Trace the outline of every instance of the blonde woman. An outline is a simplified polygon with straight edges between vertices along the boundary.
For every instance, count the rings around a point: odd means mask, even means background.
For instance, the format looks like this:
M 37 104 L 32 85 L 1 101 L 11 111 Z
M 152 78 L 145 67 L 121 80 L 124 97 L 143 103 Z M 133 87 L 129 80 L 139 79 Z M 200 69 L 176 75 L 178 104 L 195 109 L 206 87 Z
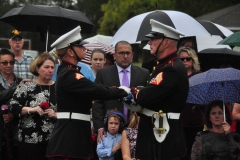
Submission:
M 193 144 L 195 137 L 198 132 L 203 130 L 203 125 L 204 127 L 203 120 L 203 106 L 196 105 L 190 104 L 186 104 L 186 106 L 180 115 L 180 119 L 183 125 L 186 138 L 187 150 L 187 155 L 180 159 L 184 160 L 188 160 L 190 156 L 191 152 L 191 148 Z M 194 49 L 193 49 L 189 47 L 181 47 L 178 51 L 177 53 L 179 57 L 182 61 L 187 71 L 188 75 L 189 78 L 200 72 L 200 66 L 197 55 Z

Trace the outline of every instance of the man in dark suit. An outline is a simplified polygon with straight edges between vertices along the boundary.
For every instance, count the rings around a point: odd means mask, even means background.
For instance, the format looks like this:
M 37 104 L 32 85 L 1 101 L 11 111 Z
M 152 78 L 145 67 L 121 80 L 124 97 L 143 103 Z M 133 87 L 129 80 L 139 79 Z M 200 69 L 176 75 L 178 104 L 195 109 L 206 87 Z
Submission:
M 101 84 L 107 86 L 120 86 L 125 85 L 122 82 L 123 75 L 122 71 L 123 69 L 127 70 L 127 73 L 130 86 L 127 87 L 146 86 L 149 75 L 149 70 L 132 65 L 132 62 L 134 54 L 132 51 L 132 47 L 131 46 L 128 42 L 124 41 L 119 41 L 115 46 L 115 51 L 114 56 L 113 54 L 116 63 L 113 65 L 106 68 L 104 68 L 98 71 L 96 76 L 95 83 Z M 98 133 L 98 140 L 102 137 L 103 131 L 103 120 L 107 110 L 114 109 L 116 109 L 121 112 L 124 113 L 124 107 L 121 101 L 119 100 L 95 100 L 92 109 L 92 116 L 95 133 Z

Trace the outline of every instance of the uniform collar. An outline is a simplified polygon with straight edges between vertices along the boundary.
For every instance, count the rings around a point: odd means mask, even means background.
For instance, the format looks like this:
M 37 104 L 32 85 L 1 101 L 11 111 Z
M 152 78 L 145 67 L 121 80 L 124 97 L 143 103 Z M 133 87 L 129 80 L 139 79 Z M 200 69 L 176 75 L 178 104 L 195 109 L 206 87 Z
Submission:
M 68 67 L 68 68 L 77 69 L 75 70 L 80 71 L 81 67 L 77 66 L 78 65 L 72 64 L 72 63 L 65 60 L 62 60 L 62 64 L 65 65 L 69 66 Z
M 155 61 L 157 67 L 158 66 L 165 65 L 166 63 L 170 63 L 168 62 L 174 59 L 178 58 L 178 56 L 176 52 L 175 52 L 171 53 L 171 54 L 167 56 L 162 59 L 158 60 Z

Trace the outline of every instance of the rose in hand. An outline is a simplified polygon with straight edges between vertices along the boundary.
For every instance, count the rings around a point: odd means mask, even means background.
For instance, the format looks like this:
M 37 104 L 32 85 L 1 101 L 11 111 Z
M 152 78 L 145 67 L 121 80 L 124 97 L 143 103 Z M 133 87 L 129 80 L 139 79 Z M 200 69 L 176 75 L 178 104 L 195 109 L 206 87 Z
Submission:
M 40 107 L 44 110 L 49 108 L 50 106 L 49 102 L 47 100 L 46 102 L 42 102 L 40 105 Z

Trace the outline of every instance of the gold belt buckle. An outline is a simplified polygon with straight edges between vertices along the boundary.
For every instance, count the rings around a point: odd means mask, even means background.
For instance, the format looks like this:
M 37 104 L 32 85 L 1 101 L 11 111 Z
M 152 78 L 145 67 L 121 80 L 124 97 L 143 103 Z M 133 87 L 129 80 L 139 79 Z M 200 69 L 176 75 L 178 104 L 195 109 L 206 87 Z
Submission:
M 161 110 L 158 111 L 160 112 L 154 112 L 152 116 L 152 123 L 154 124 L 154 115 L 159 115 L 159 128 L 158 128 L 154 125 L 154 128 L 156 128 L 158 132 L 160 138 L 161 134 L 162 134 L 167 130 L 163 128 L 163 111 Z

